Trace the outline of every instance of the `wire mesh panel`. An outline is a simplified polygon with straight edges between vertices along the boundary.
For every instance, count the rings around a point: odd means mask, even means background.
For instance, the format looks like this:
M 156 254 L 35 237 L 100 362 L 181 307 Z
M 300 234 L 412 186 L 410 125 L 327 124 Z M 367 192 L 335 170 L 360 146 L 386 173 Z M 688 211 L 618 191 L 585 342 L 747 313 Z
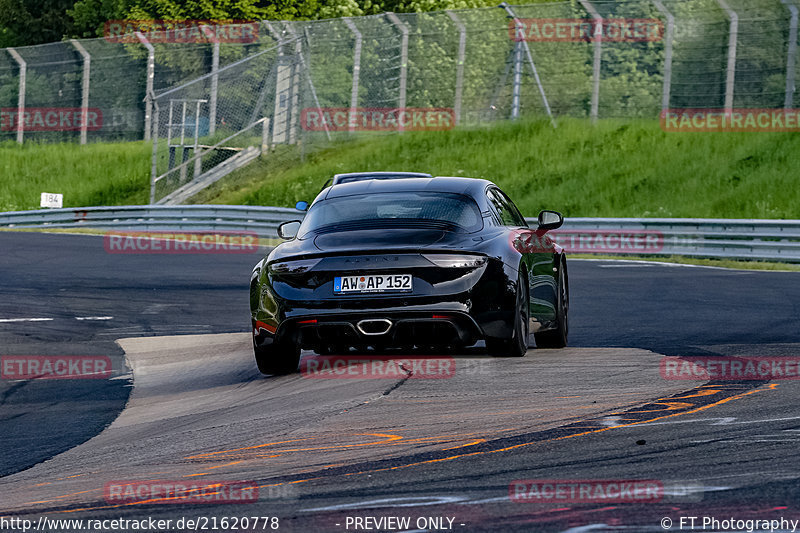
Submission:
M 199 25 L 197 30 L 183 34 L 167 30 L 144 33 L 143 36 L 151 43 L 155 50 L 155 64 L 154 89 L 157 93 L 208 73 L 211 70 L 214 44 L 219 43 L 220 63 L 224 65 L 252 54 L 265 45 L 270 46 L 274 45 L 276 39 L 266 31 L 264 25 L 259 23 L 248 23 L 207 26 Z M 126 41 L 136 42 L 136 39 L 126 36 Z
M 157 93 L 154 102 L 153 132 L 155 171 L 154 200 L 160 199 L 198 178 L 227 160 L 255 150 L 260 152 L 263 146 L 276 141 L 276 137 L 280 135 L 280 142 L 287 142 L 294 127 L 291 122 L 284 119 L 286 115 L 295 112 L 291 108 L 291 92 L 295 90 L 292 72 L 296 69 L 297 57 L 284 51 L 293 41 L 279 45 L 257 44 L 250 55 L 187 83 Z M 215 120 L 212 128 L 211 104 L 213 99 L 216 106 Z M 290 73 L 279 78 L 279 71 L 286 66 Z M 270 139 L 269 124 L 265 119 L 270 119 L 273 127 Z M 275 116 L 276 107 L 284 110 Z
M 2 51 L 0 54 L 0 142 L 10 140 L 16 139 L 16 130 L 12 114 L 18 106 L 19 84 L 19 67 L 17 63 L 7 51 Z
M 333 19 L 324 21 L 291 23 L 287 32 L 294 40 L 287 48 L 287 53 L 283 59 L 286 80 L 278 85 L 285 89 L 276 102 L 274 125 L 280 124 L 282 107 L 286 107 L 289 136 L 274 139 L 274 145 L 284 144 L 295 146 L 300 150 L 288 150 L 281 148 L 270 155 L 274 161 L 294 157 L 303 157 L 305 153 L 327 144 L 330 140 L 347 135 L 347 113 L 350 107 L 353 88 L 353 76 L 359 69 L 355 68 L 354 34 L 344 19 Z
M 555 116 L 588 116 L 592 89 L 592 46 L 586 34 L 591 31 L 590 17 L 577 3 L 561 2 L 548 4 L 513 6 L 513 10 L 520 21 L 515 24 L 515 20 L 507 19 L 507 34 L 513 35 L 515 42 L 526 44 L 531 51 L 531 58 L 538 72 L 544 92 Z M 523 115 L 544 115 L 546 110 L 526 52 L 522 56 L 523 70 L 522 99 L 521 110 Z M 507 96 L 506 103 L 511 98 Z
M 601 89 L 599 93 L 599 117 L 641 117 L 655 118 L 659 116 L 664 74 L 666 19 L 652 2 L 600 1 L 591 0 L 591 4 L 603 19 L 601 67 Z
M 416 130 L 438 130 L 522 117 L 654 117 L 664 108 L 779 108 L 799 105 L 794 83 L 800 74 L 797 30 L 793 30 L 790 0 L 726 0 L 739 24 L 734 26 L 720 0 L 573 0 L 546 3 L 420 13 L 387 13 L 356 18 L 290 22 L 268 21 L 209 26 L 199 22 L 185 30 L 163 29 L 141 33 L 110 32 L 106 37 L 0 51 L 0 141 L 17 141 L 20 121 L 25 141 L 119 141 L 144 139 L 155 132 L 160 140 L 191 136 L 191 144 L 210 146 L 266 117 L 271 120 L 267 139 L 273 157 L 299 157 L 318 147 L 349 137 Z M 26 64 L 23 117 L 17 117 L 22 61 Z M 158 155 L 158 175 L 170 170 L 170 157 Z M 674 33 L 667 43 L 667 16 L 674 16 Z M 192 177 L 194 168 L 184 170 L 183 181 Z M 208 154 L 199 169 L 215 160 Z M 159 124 L 153 129 L 156 109 Z
M 15 49 L 27 65 L 25 92 L 25 114 L 20 118 L 16 113 L 16 109 L 10 112 L 10 129 L 16 131 L 18 121 L 23 120 L 25 135 L 30 141 L 49 141 L 54 142 L 77 140 L 82 120 L 80 111 L 81 97 L 82 61 L 76 49 L 68 43 L 53 43 L 39 46 L 19 47 Z M 98 119 L 90 116 L 92 130 L 98 125 Z M 6 135 L 11 132 L 3 131 Z
M 800 80 L 800 61 L 798 61 L 797 54 L 800 49 L 800 32 L 795 29 L 794 33 L 791 29 L 791 17 L 790 20 L 790 28 L 787 34 L 787 72 L 786 76 L 787 86 L 788 102 L 786 102 L 790 108 L 800 108 L 800 95 L 797 90 L 797 80 Z M 800 24 L 800 7 L 787 2 L 787 6 L 790 5 L 795 8 L 797 15 L 794 19 Z
M 459 36 L 452 19 L 444 12 L 435 13 L 399 14 L 398 18 L 409 30 L 406 106 L 418 108 L 453 108 L 455 99 L 456 75 L 456 65 L 458 56 Z
M 727 3 L 738 15 L 738 28 L 735 73 L 734 107 L 741 108 L 775 108 L 783 106 L 786 92 L 787 57 L 790 28 L 790 12 L 785 6 L 777 2 L 756 6 L 750 1 L 732 0 Z
M 667 0 L 663 3 L 675 17 L 674 58 L 672 76 L 672 89 L 670 108 L 723 108 L 725 101 L 725 90 L 730 22 L 716 0 Z
M 328 20 L 301 24 L 297 24 L 298 31 L 303 33 L 302 37 L 305 45 L 305 56 L 311 78 L 317 81 L 316 90 L 321 107 L 330 108 L 350 107 L 351 103 L 355 62 L 359 59 L 356 55 L 357 28 L 353 22 L 345 19 Z M 361 60 L 357 70 L 361 70 Z
M 462 123 L 467 124 L 509 118 L 507 106 L 509 92 L 511 60 L 509 55 L 513 45 L 508 32 L 508 19 L 505 12 L 497 7 L 477 10 L 457 10 L 452 13 L 464 24 L 466 39 L 465 45 Z
M 99 109 L 103 117 L 102 129 L 89 133 L 89 140 L 116 141 L 130 141 L 142 139 L 144 130 L 144 104 L 146 84 L 146 63 L 142 58 L 145 48 L 139 43 L 130 44 L 114 43 L 102 39 L 81 40 L 81 44 L 90 57 L 89 107 Z
M 361 61 L 361 82 L 359 90 L 359 106 L 369 108 L 377 108 L 396 107 L 400 105 L 400 92 L 402 49 L 402 30 L 394 25 L 386 15 L 376 15 L 368 17 L 361 17 L 354 20 L 356 26 L 363 36 L 363 47 Z

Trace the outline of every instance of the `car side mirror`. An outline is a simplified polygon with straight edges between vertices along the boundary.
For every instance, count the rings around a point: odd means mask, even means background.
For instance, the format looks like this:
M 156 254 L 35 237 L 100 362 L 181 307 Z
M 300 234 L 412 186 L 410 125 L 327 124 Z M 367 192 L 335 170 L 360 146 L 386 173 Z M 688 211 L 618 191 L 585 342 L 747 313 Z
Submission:
M 277 232 L 279 237 L 285 240 L 293 239 L 297 236 L 301 223 L 300 221 L 289 221 L 283 223 L 278 226 Z
M 307 211 L 308 207 L 309 207 L 308 202 L 304 201 L 298 201 L 295 206 L 296 209 L 303 212 Z
M 538 216 L 538 229 L 546 231 L 557 229 L 562 226 L 564 220 L 562 215 L 556 211 L 542 210 Z

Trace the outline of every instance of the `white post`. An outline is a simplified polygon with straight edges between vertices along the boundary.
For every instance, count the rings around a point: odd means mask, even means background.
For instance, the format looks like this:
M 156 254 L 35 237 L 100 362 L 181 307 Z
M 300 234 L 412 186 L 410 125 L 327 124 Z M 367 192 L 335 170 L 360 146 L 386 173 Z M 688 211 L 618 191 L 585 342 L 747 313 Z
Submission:
M 27 64 L 18 52 L 12 48 L 7 48 L 7 49 L 19 66 L 19 81 L 17 119 L 17 142 L 22 145 L 24 138 L 24 123 L 25 101 L 26 90 Z
M 288 140 L 289 114 L 289 89 L 291 70 L 291 65 L 287 64 L 283 46 L 288 42 L 283 36 L 283 32 L 279 31 L 268 21 L 262 21 L 277 43 L 278 47 L 277 63 L 275 71 L 275 90 L 274 109 L 272 119 L 272 145 L 284 143 Z M 259 110 L 255 108 L 251 121 L 255 121 Z M 262 90 L 262 95 L 266 94 Z
M 355 44 L 353 62 L 353 68 L 350 104 L 351 115 L 354 114 L 358 105 L 358 95 L 360 75 L 360 70 L 362 43 L 362 35 L 351 19 L 348 17 L 343 19 L 345 23 L 354 35 L 355 39 Z M 355 127 L 354 122 L 348 119 L 350 134 L 354 133 Z
M 669 108 L 671 92 L 672 61 L 673 51 L 674 29 L 674 17 L 665 7 L 661 0 L 652 0 L 657 9 L 667 18 L 667 25 L 665 37 L 665 43 L 664 76 L 662 100 L 662 111 L 667 111 Z
M 307 64 L 302 54 L 301 42 L 298 36 L 296 49 L 298 55 L 299 67 L 305 75 L 313 99 L 317 109 L 321 114 L 322 110 L 316 91 L 311 74 L 311 68 L 309 64 Z M 305 27 L 304 31 L 308 45 L 309 53 L 309 63 L 310 61 L 310 56 L 311 38 L 307 27 Z M 327 125 L 323 120 L 323 124 L 328 142 L 332 139 Z M 299 72 L 297 76 L 298 94 L 300 85 L 299 78 Z M 296 32 L 293 33 L 297 36 Z
M 521 93 L 522 71 L 523 66 L 522 59 L 522 46 L 520 41 L 517 41 L 514 46 L 513 65 L 514 73 L 513 80 L 512 103 L 512 111 L 511 116 L 512 120 L 516 120 L 519 117 L 521 105 Z M 520 28 L 519 24 L 515 19 L 515 31 L 517 36 Z
M 466 39 L 466 27 L 453 11 L 447 10 L 446 12 L 459 30 L 459 44 L 456 68 L 456 81 L 454 103 L 455 124 L 460 124 L 463 88 L 463 82 L 465 55 Z
M 218 95 L 218 77 L 219 63 L 220 41 L 213 29 L 204 25 L 200 27 L 213 44 L 212 61 L 211 72 L 212 70 L 209 103 L 209 135 L 214 135 L 216 128 L 217 101 Z
M 295 47 L 290 72 L 289 99 L 289 104 L 287 120 L 288 130 L 288 144 L 297 144 L 297 133 L 299 117 L 300 66 L 302 61 L 302 42 L 298 34 L 290 22 L 284 21 L 283 23 L 287 33 L 294 36 Z
M 202 160 L 201 153 L 202 151 L 199 147 L 199 132 L 200 110 L 201 105 L 206 102 L 203 100 L 199 100 L 196 102 L 195 121 L 195 128 L 194 137 L 193 156 L 196 156 L 193 179 L 197 179 L 202 173 Z
M 146 89 L 147 99 L 145 115 L 145 140 L 151 139 L 153 99 L 154 70 L 155 56 L 155 51 L 153 46 L 141 32 L 135 32 L 135 35 L 148 51 L 147 70 Z
M 88 120 L 89 94 L 90 86 L 91 56 L 79 41 L 72 39 L 70 41 L 80 54 L 83 60 L 82 89 L 82 98 L 81 111 L 82 119 L 80 137 L 80 144 L 87 144 Z
M 158 129 L 157 127 L 152 136 L 151 172 L 150 204 L 154 204 L 155 202 L 156 187 L 158 152 Z M 151 92 L 148 96 L 149 101 L 154 103 L 154 115 L 155 123 L 158 124 L 159 112 L 159 106 L 154 96 Z M 171 124 L 172 110 L 172 105 L 170 101 L 170 122 Z
M 182 103 L 181 126 L 180 146 L 181 150 L 180 183 L 185 183 L 187 176 L 187 165 L 184 164 L 187 158 L 186 154 L 185 139 L 186 114 L 187 108 L 187 101 L 183 99 Z
M 725 0 L 717 0 L 719 5 L 727 14 L 730 21 L 727 69 L 727 73 L 725 99 L 724 105 L 726 113 L 730 113 L 733 109 L 736 60 L 738 33 L 738 16 L 730 7 Z
M 262 123 L 262 129 L 261 152 L 262 156 L 269 151 L 269 129 L 270 121 L 269 117 L 265 117 L 261 119 Z
M 591 15 L 595 22 L 595 26 L 593 39 L 594 47 L 593 70 L 593 87 L 592 91 L 590 116 L 593 123 L 597 121 L 599 112 L 599 94 L 601 69 L 602 49 L 603 18 L 588 0 L 578 0 L 581 4 Z
M 169 102 L 168 125 L 167 132 L 167 146 L 171 148 L 172 142 L 173 116 L 174 100 L 170 99 Z
M 787 111 L 793 107 L 793 100 L 795 89 L 795 68 L 797 49 L 798 27 L 798 8 L 792 4 L 788 4 L 786 0 L 780 0 L 786 5 L 791 14 L 789 38 L 787 57 L 786 78 L 785 101 L 784 106 Z
M 391 12 L 386 14 L 395 27 L 397 27 L 401 33 L 401 51 L 400 78 L 400 82 L 398 102 L 398 108 L 403 111 L 406 106 L 407 74 L 408 53 L 409 31 L 408 27 L 398 18 L 396 14 Z M 401 133 L 404 129 L 398 120 L 398 129 Z

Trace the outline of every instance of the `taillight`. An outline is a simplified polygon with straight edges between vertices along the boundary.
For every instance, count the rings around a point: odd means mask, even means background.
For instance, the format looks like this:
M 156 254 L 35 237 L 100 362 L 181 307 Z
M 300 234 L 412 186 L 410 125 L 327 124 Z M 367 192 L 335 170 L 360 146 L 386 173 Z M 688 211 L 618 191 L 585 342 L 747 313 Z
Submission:
M 310 270 L 319 263 L 322 259 L 302 259 L 300 260 L 294 260 L 280 261 L 269 264 L 268 268 L 271 273 L 282 274 L 299 274 Z
M 476 268 L 486 263 L 487 257 L 478 255 L 462 254 L 422 254 L 426 259 L 437 266 L 447 268 Z

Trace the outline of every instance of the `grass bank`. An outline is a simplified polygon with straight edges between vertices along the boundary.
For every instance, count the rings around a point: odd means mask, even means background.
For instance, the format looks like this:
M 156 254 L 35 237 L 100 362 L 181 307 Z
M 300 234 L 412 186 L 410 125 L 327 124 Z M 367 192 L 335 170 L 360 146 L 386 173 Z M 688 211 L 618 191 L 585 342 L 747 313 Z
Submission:
M 489 128 L 456 130 L 447 132 L 368 136 L 334 144 L 297 162 L 284 149 L 228 177 L 194 199 L 194 203 L 293 206 L 298 199 L 312 199 L 330 176 L 339 172 L 378 170 L 426 171 L 437 175 L 462 175 L 492 179 L 507 191 L 526 215 L 534 215 L 544 207 L 560 210 L 567 216 L 750 218 L 800 218 L 800 187 L 796 185 L 800 171 L 800 135 L 793 133 L 664 133 L 657 121 L 601 120 L 596 126 L 579 119 L 561 119 L 555 131 L 546 120 L 496 124 Z M 150 145 L 145 143 L 91 144 L 87 145 L 0 145 L 0 210 L 37 208 L 41 191 L 65 193 L 65 206 L 140 204 L 148 201 Z
M 545 121 L 502 123 L 490 128 L 371 137 L 340 144 L 308 156 L 304 163 L 273 165 L 266 159 L 226 179 L 196 199 L 197 203 L 218 203 L 291 206 L 299 199 L 312 199 L 329 176 L 339 172 L 379 170 L 423 171 L 438 175 L 459 175 L 488 178 L 503 187 L 526 215 L 534 215 L 544 207 L 560 210 L 567 216 L 612 217 L 800 218 L 800 187 L 796 185 L 800 171 L 800 135 L 791 133 L 664 133 L 656 121 L 602 120 L 594 126 L 583 120 L 561 119 L 556 131 Z
M 39 208 L 41 192 L 64 194 L 64 207 L 103 205 L 144 204 L 149 201 L 149 175 L 151 144 L 142 142 L 130 143 L 89 144 L 83 146 L 75 144 L 41 144 L 31 143 L 20 146 L 13 143 L 0 143 L 0 211 L 26 210 Z

